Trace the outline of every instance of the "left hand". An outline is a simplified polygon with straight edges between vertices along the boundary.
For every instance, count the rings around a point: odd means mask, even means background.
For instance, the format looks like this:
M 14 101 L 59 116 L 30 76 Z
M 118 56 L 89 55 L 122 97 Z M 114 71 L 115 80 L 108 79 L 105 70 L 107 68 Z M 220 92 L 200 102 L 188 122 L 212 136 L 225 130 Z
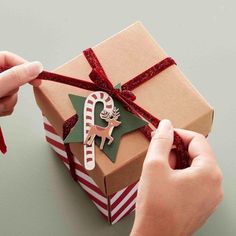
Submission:
M 29 82 L 34 86 L 37 86 L 41 83 L 38 81 L 32 81 L 42 72 L 43 68 L 42 63 L 35 61 L 37 62 L 28 62 L 22 58 L 12 53 L 3 51 L 5 52 L 0 52 L 0 67 L 9 67 L 11 68 L 1 73 L 0 74 L 0 116 L 6 116 L 12 114 L 12 113 L 17 102 L 17 94 L 19 87 Z

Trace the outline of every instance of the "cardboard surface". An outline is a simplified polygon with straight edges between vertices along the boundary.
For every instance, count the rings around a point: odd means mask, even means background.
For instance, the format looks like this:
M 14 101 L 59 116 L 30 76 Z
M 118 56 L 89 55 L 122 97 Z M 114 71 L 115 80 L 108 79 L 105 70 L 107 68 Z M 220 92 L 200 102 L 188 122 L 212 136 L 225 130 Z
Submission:
M 175 127 L 191 129 L 206 135 L 210 132 L 213 114 L 213 110 L 205 100 L 184 76 L 177 66 L 172 66 L 149 81 L 134 90 L 133 91 L 137 98 L 135 102 L 154 115 L 161 119 L 166 118 L 170 119 Z M 93 48 L 106 73 L 114 85 L 120 83 L 122 84 L 168 56 L 144 28 L 141 23 L 135 23 L 126 29 L 101 43 Z M 89 172 L 90 175 L 105 194 L 109 195 L 123 188 L 139 179 L 141 173 L 142 165 L 149 143 L 140 131 L 135 131 L 122 137 L 115 164 L 110 161 L 103 152 L 96 148 L 96 165 L 95 169 Z M 48 119 L 58 133 L 62 136 L 62 127 L 65 120 L 72 116 L 75 112 L 69 98 L 68 94 L 74 94 L 82 96 L 86 96 L 91 92 L 61 84 L 48 81 L 43 81 L 40 87 L 34 89 L 36 100 L 43 113 Z M 86 80 L 90 80 L 88 76 L 91 71 L 91 67 L 82 54 L 78 56 L 54 71 L 57 73 Z M 70 145 L 72 151 L 82 164 L 83 162 L 83 151 L 82 144 L 74 143 Z

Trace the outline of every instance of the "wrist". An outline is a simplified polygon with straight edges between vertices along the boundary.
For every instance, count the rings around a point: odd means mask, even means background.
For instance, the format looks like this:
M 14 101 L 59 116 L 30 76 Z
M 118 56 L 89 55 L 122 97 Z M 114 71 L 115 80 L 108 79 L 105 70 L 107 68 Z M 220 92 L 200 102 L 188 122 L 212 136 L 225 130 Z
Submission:
M 135 219 L 134 223 L 130 236 L 191 236 L 192 234 L 188 232 L 184 232 L 186 231 L 181 225 L 181 223 L 174 220 L 172 216 L 167 218 L 163 217 L 154 218 L 146 216 L 137 216 Z

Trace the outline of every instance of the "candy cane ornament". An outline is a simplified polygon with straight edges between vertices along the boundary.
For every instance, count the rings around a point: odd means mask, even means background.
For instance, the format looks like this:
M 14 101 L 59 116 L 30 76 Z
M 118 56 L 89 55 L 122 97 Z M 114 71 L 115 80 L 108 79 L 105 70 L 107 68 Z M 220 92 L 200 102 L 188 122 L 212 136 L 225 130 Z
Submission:
M 111 96 L 105 92 L 101 91 L 97 91 L 92 93 L 86 98 L 84 106 L 84 165 L 86 170 L 90 170 L 94 169 L 95 165 L 95 147 L 94 140 L 96 136 L 101 137 L 101 141 L 100 148 L 102 150 L 104 146 L 106 139 L 109 139 L 108 145 L 110 145 L 113 141 L 112 133 L 113 129 L 121 124 L 121 122 L 117 120 L 120 115 L 119 110 L 114 106 L 114 102 Z M 108 123 L 106 127 L 102 127 L 94 124 L 95 106 L 97 102 L 102 102 L 104 107 L 102 112 L 100 114 L 100 118 L 105 120 Z

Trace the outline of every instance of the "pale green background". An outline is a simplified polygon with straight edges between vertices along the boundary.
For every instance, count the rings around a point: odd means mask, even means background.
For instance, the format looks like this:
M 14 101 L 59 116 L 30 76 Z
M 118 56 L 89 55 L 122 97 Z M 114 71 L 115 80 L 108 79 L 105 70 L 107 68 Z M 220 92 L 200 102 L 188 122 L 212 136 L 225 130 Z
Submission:
M 210 141 L 216 152 L 218 160 L 224 174 L 224 181 L 225 199 L 214 215 L 209 219 L 207 223 L 196 235 L 232 236 L 236 234 L 236 189 L 235 122 L 236 111 L 234 102 L 236 98 L 235 91 L 236 36 L 235 29 L 236 13 L 236 5 L 234 0 L 170 1 L 79 1 L 72 0 L 64 1 L 54 0 L 28 1 L 24 0 L 20 1 L 0 0 L 0 50 L 7 50 L 15 52 L 30 60 L 40 60 L 49 71 L 55 68 L 87 48 L 103 40 L 137 20 L 141 20 L 148 29 L 166 50 L 169 54 L 175 58 L 179 66 L 193 83 L 214 107 L 216 111 L 215 116 L 214 129 L 210 137 Z M 134 215 L 129 216 L 114 226 L 109 226 L 100 215 L 97 210 L 77 184 L 72 181 L 67 171 L 60 161 L 56 159 L 44 141 L 40 112 L 35 103 L 31 86 L 26 86 L 20 91 L 19 102 L 12 117 L 1 118 L 0 122 L 4 129 L 9 149 L 8 153 L 5 158 L 0 157 L 0 235 L 9 236 L 55 235 L 59 236 L 92 235 L 128 235 L 132 226 Z

